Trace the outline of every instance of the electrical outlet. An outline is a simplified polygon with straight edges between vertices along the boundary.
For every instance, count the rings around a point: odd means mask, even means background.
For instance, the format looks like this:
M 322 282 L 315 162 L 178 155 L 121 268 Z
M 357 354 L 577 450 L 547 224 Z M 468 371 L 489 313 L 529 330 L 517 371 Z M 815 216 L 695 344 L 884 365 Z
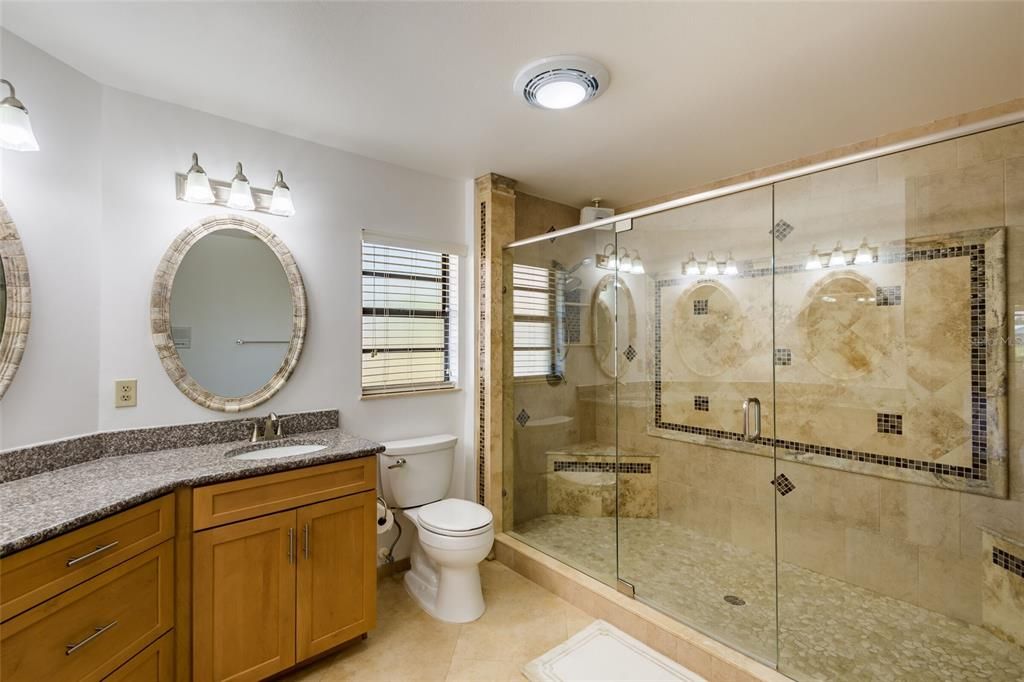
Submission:
M 133 407 L 137 405 L 137 380 L 132 379 L 120 380 L 115 381 L 115 400 L 114 404 L 116 408 L 125 407 Z

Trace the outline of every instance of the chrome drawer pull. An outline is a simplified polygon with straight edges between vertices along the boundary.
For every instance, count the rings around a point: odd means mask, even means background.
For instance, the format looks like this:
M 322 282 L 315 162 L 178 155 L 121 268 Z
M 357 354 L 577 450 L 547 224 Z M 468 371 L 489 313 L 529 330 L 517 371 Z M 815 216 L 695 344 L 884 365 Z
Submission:
M 120 541 L 114 541 L 106 545 L 98 546 L 92 551 L 81 556 L 70 559 L 66 562 L 66 566 L 69 567 L 73 566 L 78 563 L 84 561 L 101 553 L 111 549 L 118 545 Z
M 94 632 L 84 639 L 77 643 L 66 645 L 65 655 L 70 655 L 115 626 L 118 622 L 116 620 L 105 626 L 96 627 Z

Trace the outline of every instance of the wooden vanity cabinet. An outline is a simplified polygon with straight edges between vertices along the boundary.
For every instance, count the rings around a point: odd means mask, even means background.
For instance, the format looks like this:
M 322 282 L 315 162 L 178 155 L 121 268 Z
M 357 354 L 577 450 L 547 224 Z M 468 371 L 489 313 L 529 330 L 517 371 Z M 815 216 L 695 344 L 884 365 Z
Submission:
M 193 507 L 196 519 L 237 518 L 238 509 L 277 510 L 297 500 L 320 499 L 324 500 L 196 531 L 193 536 L 193 623 L 192 641 L 193 679 L 198 682 L 260 680 L 363 634 L 375 627 L 375 595 L 376 589 L 375 458 L 364 458 L 293 472 L 265 476 L 195 489 Z

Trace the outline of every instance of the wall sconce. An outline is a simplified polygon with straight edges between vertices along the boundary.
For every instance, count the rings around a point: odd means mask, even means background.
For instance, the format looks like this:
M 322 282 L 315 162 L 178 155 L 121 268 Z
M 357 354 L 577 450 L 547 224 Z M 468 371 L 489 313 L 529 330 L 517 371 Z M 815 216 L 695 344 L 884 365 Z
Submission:
M 240 210 L 247 210 L 287 217 L 293 216 L 295 211 L 290 194 L 290 189 L 284 181 L 282 172 L 278 169 L 275 183 L 272 189 L 253 188 L 244 173 L 240 162 L 236 164 L 236 172 L 231 182 L 210 179 L 198 162 L 197 154 L 192 153 L 192 164 L 187 173 L 176 173 L 176 199 L 189 202 L 214 204 Z
M 617 270 L 621 273 L 644 274 L 645 268 L 642 260 L 637 250 L 630 251 L 625 248 L 620 248 L 617 253 L 613 244 L 607 244 L 602 254 L 596 254 L 595 259 L 596 267 L 607 270 Z
M 692 251 L 688 259 L 681 267 L 683 274 L 689 276 L 698 276 L 702 274 L 709 276 L 717 276 L 723 274 L 727 276 L 734 276 L 738 274 L 738 267 L 730 252 L 728 257 L 725 263 L 720 263 L 711 251 L 708 253 L 707 260 L 702 262 L 697 261 Z
M 0 79 L 0 84 L 6 85 L 10 92 L 8 96 L 0 101 L 0 147 L 11 150 L 20 151 L 39 151 L 39 146 L 31 126 L 27 109 L 20 100 L 16 98 L 14 85 L 5 79 Z
M 859 265 L 867 265 L 875 262 L 877 249 L 869 245 L 866 237 L 864 237 L 859 247 L 854 251 L 847 252 L 842 247 L 841 242 L 837 242 L 834 248 L 829 254 L 824 264 L 822 262 L 822 255 L 817 251 L 816 246 L 812 245 L 812 249 L 805 264 L 805 270 L 818 270 L 824 267 L 844 267 L 850 264 Z

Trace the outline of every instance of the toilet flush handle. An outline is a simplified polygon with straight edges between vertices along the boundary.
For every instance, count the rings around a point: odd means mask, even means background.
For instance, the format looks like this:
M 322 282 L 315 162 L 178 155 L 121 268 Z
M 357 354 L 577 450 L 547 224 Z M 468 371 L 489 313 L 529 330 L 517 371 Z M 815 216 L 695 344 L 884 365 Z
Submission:
M 398 458 L 394 463 L 387 466 L 387 469 L 392 469 L 399 468 L 405 465 L 408 461 L 404 458 Z

